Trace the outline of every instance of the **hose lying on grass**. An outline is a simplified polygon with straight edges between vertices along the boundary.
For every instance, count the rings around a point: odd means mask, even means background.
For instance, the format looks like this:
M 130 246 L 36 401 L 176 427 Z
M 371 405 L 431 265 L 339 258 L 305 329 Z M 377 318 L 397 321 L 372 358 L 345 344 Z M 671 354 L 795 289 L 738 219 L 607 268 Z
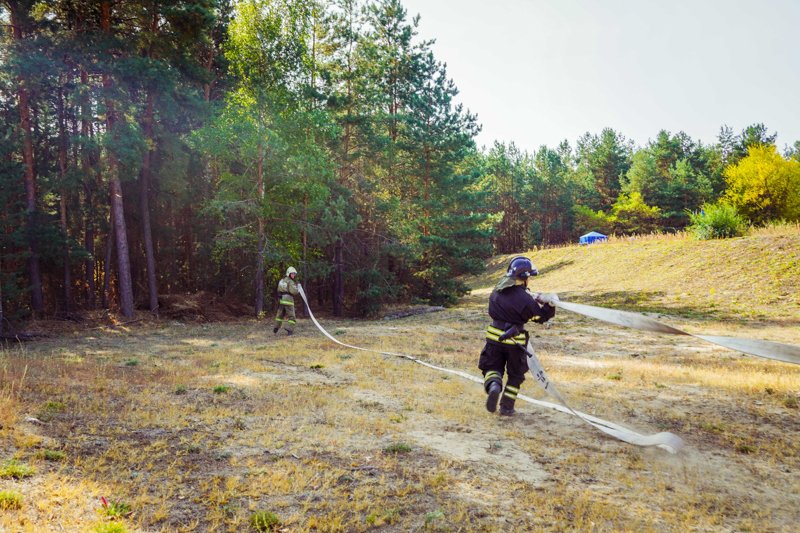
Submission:
M 579 314 L 611 323 L 640 330 L 669 334 L 692 336 L 729 349 L 747 354 L 769 359 L 796 364 L 800 364 L 800 347 L 792 345 L 769 341 L 720 336 L 701 335 L 693 334 L 684 331 L 661 323 L 641 314 L 561 301 L 557 301 L 556 305 L 561 308 Z
M 543 368 L 533 352 L 529 344 L 525 350 L 528 355 L 529 368 L 535 379 L 545 391 L 555 397 L 561 405 L 540 401 L 520 394 L 516 398 L 532 404 L 574 415 L 601 431 L 613 437 L 628 443 L 640 446 L 655 446 L 666 450 L 672 453 L 676 453 L 685 445 L 680 437 L 668 432 L 663 432 L 650 435 L 645 435 L 611 422 L 574 410 L 569 407 L 552 382 L 547 378 Z M 345 347 L 357 350 L 404 358 L 424 366 L 438 371 L 456 375 L 466 379 L 483 385 L 483 379 L 461 371 L 449 369 L 430 364 L 415 357 L 405 354 L 369 349 L 347 344 L 338 340 L 325 330 L 314 316 L 302 287 L 298 285 L 298 290 L 306 305 L 311 319 L 321 333 L 335 343 Z M 559 302 L 560 306 L 566 302 Z

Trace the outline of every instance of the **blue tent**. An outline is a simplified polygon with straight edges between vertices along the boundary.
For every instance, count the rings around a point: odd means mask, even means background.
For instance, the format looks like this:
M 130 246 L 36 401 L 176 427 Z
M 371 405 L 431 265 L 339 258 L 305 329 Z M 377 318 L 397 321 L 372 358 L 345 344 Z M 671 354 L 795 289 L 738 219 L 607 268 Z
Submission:
M 597 232 L 593 231 L 580 237 L 579 242 L 582 245 L 605 241 L 607 240 L 607 236 Z

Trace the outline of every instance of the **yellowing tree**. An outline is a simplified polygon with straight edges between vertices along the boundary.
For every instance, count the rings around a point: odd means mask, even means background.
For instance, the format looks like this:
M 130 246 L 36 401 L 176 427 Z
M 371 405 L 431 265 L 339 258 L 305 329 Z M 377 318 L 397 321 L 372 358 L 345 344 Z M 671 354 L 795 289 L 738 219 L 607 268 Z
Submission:
M 724 197 L 753 223 L 762 223 L 770 220 L 783 219 L 789 221 L 800 221 L 800 162 L 784 159 L 777 151 L 775 145 L 753 145 L 748 150 L 748 155 L 735 164 L 726 168 L 724 173 L 728 187 Z

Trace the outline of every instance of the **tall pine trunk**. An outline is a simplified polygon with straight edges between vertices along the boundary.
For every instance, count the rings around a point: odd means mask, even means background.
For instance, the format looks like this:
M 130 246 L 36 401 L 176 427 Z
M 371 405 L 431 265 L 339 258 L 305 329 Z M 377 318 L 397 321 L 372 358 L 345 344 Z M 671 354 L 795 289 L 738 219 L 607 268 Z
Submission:
M 109 226 L 106 238 L 106 245 L 103 266 L 103 281 L 102 306 L 105 310 L 110 308 L 110 294 L 111 286 L 110 282 L 113 269 L 112 264 L 113 254 L 115 243 L 115 235 L 114 222 L 115 218 L 113 213 L 115 204 L 111 203 L 110 206 L 111 212 L 109 218 Z
M 263 148 L 260 143 L 258 149 L 257 174 L 257 183 L 258 195 L 257 210 L 258 232 L 258 244 L 255 280 L 255 308 L 256 316 L 260 315 L 264 309 L 264 253 L 266 244 L 265 229 L 265 224 L 261 213 L 262 207 L 262 203 L 265 197 L 265 189 L 263 171 L 263 163 L 264 161 Z
M 81 152 L 81 165 L 83 177 L 84 198 L 86 215 L 84 223 L 84 247 L 88 255 L 84 263 L 84 273 L 86 292 L 86 303 L 89 309 L 96 309 L 96 281 L 95 238 L 93 212 L 94 214 L 94 173 L 89 152 L 86 147 L 91 133 L 91 108 L 88 96 L 84 93 L 81 99 L 81 138 L 84 145 Z M 88 88 L 88 73 L 82 68 L 80 74 L 81 82 L 86 92 Z
M 342 316 L 343 312 L 344 293 L 343 276 L 343 245 L 341 237 L 336 239 L 334 250 L 334 263 L 335 267 L 334 274 L 333 299 L 333 312 L 335 316 Z
M 124 206 L 122 189 L 119 177 L 119 166 L 116 157 L 109 151 L 108 159 L 109 183 L 117 251 L 118 269 L 118 286 L 121 312 L 127 319 L 134 316 L 134 307 L 132 283 L 126 225 L 124 215 Z M 104 0 L 101 5 L 101 26 L 104 33 L 111 35 L 111 5 L 109 0 Z M 107 134 L 112 136 L 114 131 L 115 111 L 113 99 L 106 93 Z M 110 75 L 103 73 L 103 87 L 109 93 L 113 85 Z
M 158 316 L 158 296 L 154 247 L 152 235 L 149 202 L 149 194 L 151 175 L 152 150 L 148 149 L 144 152 L 140 180 L 140 200 L 143 236 L 146 259 L 146 265 L 149 299 L 149 307 L 152 314 Z M 146 141 L 152 140 L 153 132 L 153 116 L 154 98 L 152 93 L 148 93 L 147 100 L 147 105 L 143 122 L 143 131 Z
M 26 194 L 26 217 L 28 245 L 30 254 L 28 262 L 31 290 L 31 306 L 34 314 L 41 315 L 44 310 L 44 303 L 38 245 L 36 234 L 37 210 L 35 174 L 29 92 L 25 77 L 21 75 L 18 78 L 18 88 L 17 92 L 20 117 L 20 128 L 22 136 L 22 143 L 24 174 L 24 183 Z M 9 7 L 14 40 L 21 44 L 23 40 L 22 21 L 24 14 L 20 12 L 22 8 L 17 1 L 7 3 Z
M 67 165 L 67 153 L 68 149 L 67 142 L 65 112 L 63 86 L 59 86 L 58 100 L 59 142 L 59 170 L 62 188 L 60 202 L 60 224 L 64 240 L 63 260 L 64 308 L 64 312 L 67 317 L 71 314 L 71 306 L 72 302 L 71 285 L 72 285 L 71 274 L 69 242 L 67 212 L 67 202 L 68 188 L 66 183 Z

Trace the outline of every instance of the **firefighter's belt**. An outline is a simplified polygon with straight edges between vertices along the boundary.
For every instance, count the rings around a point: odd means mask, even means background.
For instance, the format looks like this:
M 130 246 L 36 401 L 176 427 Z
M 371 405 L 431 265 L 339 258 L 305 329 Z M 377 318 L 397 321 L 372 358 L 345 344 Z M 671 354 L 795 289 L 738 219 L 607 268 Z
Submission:
M 522 344 L 524 345 L 527 341 L 526 333 L 524 330 L 508 338 L 501 340 L 500 339 L 506 332 L 503 330 L 492 325 L 488 325 L 486 333 L 486 338 L 493 341 L 511 345 Z M 510 329 L 518 327 L 512 325 Z

